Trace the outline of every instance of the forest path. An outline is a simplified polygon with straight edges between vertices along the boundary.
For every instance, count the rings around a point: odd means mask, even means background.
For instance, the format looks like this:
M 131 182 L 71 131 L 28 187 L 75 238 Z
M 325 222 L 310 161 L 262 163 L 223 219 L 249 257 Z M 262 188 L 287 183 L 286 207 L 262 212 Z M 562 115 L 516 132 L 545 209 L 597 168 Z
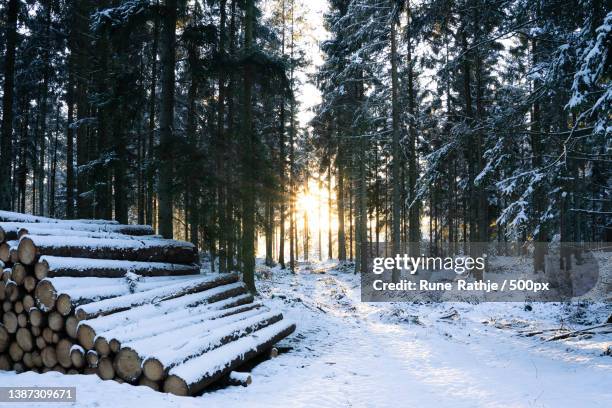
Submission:
M 239 399 L 251 406 L 328 407 L 440 407 L 515 406 L 519 407 L 612 406 L 612 393 L 607 391 L 612 380 L 612 361 L 609 357 L 569 354 L 556 345 L 539 347 L 539 340 L 515 336 L 515 332 L 499 329 L 481 322 L 502 311 L 504 316 L 523 312 L 520 304 L 452 305 L 460 313 L 457 320 L 439 320 L 440 316 L 448 314 L 450 304 L 420 305 L 361 303 L 358 277 L 346 272 L 339 272 L 328 264 L 319 265 L 303 264 L 298 274 L 275 270 L 270 281 L 260 283 L 260 292 L 278 307 L 284 309 L 286 318 L 297 320 L 298 333 L 293 339 L 294 351 L 254 369 L 254 386 L 249 387 Z M 219 401 L 233 392 L 228 389 L 209 396 Z M 264 394 L 273 393 L 275 398 L 261 402 Z

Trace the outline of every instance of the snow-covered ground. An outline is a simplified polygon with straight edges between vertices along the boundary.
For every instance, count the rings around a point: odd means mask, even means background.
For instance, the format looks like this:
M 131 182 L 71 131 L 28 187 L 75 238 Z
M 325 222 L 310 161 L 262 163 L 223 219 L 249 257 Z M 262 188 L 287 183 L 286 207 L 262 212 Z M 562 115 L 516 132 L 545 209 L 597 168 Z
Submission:
M 76 386 L 78 407 L 340 407 L 612 407 L 612 357 L 603 354 L 612 343 L 612 334 L 596 334 L 545 343 L 555 332 L 527 337 L 522 334 L 538 330 L 565 327 L 576 329 L 602 323 L 612 310 L 612 304 L 557 304 L 485 303 L 476 305 L 461 303 L 422 304 L 360 303 L 359 277 L 332 263 L 301 264 L 297 274 L 259 266 L 258 289 L 266 304 L 297 323 L 297 331 L 282 343 L 294 349 L 253 369 L 253 384 L 246 388 L 232 387 L 208 393 L 198 398 L 179 397 L 155 392 L 147 388 L 102 381 L 94 376 L 0 372 L 1 386 Z M 71 406 L 65 403 L 40 403 L 40 407 Z

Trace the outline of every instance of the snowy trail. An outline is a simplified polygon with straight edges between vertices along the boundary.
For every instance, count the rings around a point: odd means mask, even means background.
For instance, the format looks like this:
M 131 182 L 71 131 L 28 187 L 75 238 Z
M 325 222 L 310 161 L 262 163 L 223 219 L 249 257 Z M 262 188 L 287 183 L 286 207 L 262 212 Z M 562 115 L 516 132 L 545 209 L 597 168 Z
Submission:
M 222 407 L 499 407 L 612 407 L 612 359 L 589 350 L 587 346 L 603 348 L 605 344 L 589 343 L 581 349 L 564 343 L 542 343 L 537 339 L 516 336 L 516 331 L 499 329 L 483 322 L 502 315 L 507 323 L 541 320 L 546 327 L 554 327 L 550 305 L 534 305 L 534 312 L 525 312 L 520 304 L 448 305 L 366 304 L 359 302 L 359 284 L 354 275 L 316 266 L 321 273 L 310 273 L 312 266 L 306 264 L 296 276 L 275 269 L 270 280 L 261 280 L 259 286 L 263 299 L 274 309 L 282 310 L 286 318 L 296 321 L 298 329 L 288 342 L 295 349 L 253 369 L 253 384 L 246 388 L 232 387 L 206 394 L 198 398 L 183 398 L 153 392 L 146 388 L 101 381 L 92 376 L 63 376 L 56 374 L 0 374 L 3 385 L 77 385 L 77 406 L 90 407 L 105 406 L 110 402 L 115 407 L 141 406 Z M 460 318 L 448 321 L 439 319 L 451 307 L 458 311 Z
M 286 372 L 281 366 L 281 360 L 268 363 L 280 365 L 264 380 L 256 368 L 254 375 L 261 388 L 249 388 L 240 399 L 250 406 L 285 406 L 290 401 L 292 407 L 388 407 L 413 407 L 434 406 L 438 407 L 577 406 L 612 407 L 612 393 L 608 390 L 612 380 L 612 363 L 607 357 L 597 358 L 599 364 L 584 356 L 570 356 L 554 347 L 538 349 L 534 340 L 509 336 L 507 332 L 470 321 L 453 324 L 437 321 L 435 325 L 428 322 L 424 326 L 381 321 L 380 316 L 388 310 L 388 304 L 363 304 L 359 302 L 359 291 L 354 279 L 348 284 L 341 279 L 351 275 L 319 275 L 297 274 L 288 286 L 300 289 L 296 296 L 313 311 L 315 323 L 302 314 L 292 315 L 290 308 L 284 313 L 312 328 L 313 332 L 302 332 L 305 337 L 303 348 L 287 355 Z M 272 287 L 283 296 L 290 296 L 291 290 L 283 291 L 276 282 Z M 219 402 L 231 394 L 230 389 L 215 394 Z M 272 392 L 277 397 L 262 404 L 260 397 Z M 304 368 L 296 370 L 300 365 L 300 353 Z M 317 313 L 319 307 L 327 312 Z M 440 315 L 441 304 L 435 315 Z M 273 370 L 269 366 L 261 371 Z M 283 376 L 279 383 L 277 376 Z

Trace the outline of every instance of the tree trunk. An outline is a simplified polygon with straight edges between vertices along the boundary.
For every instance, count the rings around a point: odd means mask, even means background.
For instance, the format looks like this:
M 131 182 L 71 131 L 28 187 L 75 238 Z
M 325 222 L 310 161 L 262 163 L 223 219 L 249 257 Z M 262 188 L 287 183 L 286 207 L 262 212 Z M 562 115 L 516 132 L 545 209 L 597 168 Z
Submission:
M 241 162 L 243 166 L 242 177 L 242 193 L 243 225 L 241 245 L 241 255 L 243 270 L 243 279 L 252 293 L 256 291 L 254 278 L 255 260 L 255 210 L 256 192 L 255 185 L 257 181 L 257 159 L 254 154 L 257 143 L 253 120 L 252 94 L 253 82 L 253 66 L 248 62 L 244 68 L 243 91 L 242 136 Z M 254 42 L 254 31 L 255 19 L 254 0 L 246 0 L 245 9 L 245 27 L 244 48 L 247 53 L 251 52 Z
M 161 50 L 161 98 L 160 121 L 160 150 L 159 195 L 159 233 L 167 239 L 173 237 L 173 191 L 174 169 L 174 135 L 173 129 L 174 125 L 175 75 L 175 67 L 176 53 L 175 44 L 176 40 L 177 0 L 167 0 L 165 6 L 160 40 Z
M 4 61 L 4 73 L 2 117 L 2 131 L 0 143 L 0 210 L 10 210 L 12 202 L 11 176 L 11 164 L 13 161 L 12 146 L 13 130 L 13 111 L 14 89 L 15 61 L 15 53 L 17 33 L 17 17 L 19 4 L 19 0 L 9 0 L 6 6 L 6 22 L 5 33 L 6 49 Z

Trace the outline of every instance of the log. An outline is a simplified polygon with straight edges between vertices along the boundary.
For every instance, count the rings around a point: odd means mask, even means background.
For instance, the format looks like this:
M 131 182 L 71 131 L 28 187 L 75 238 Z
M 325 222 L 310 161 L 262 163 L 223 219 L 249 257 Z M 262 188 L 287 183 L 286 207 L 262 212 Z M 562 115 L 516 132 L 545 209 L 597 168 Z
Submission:
M 31 295 L 27 294 L 29 295 L 24 295 L 22 302 L 23 307 L 24 311 L 28 312 L 28 314 L 31 309 L 35 308 L 35 302 L 34 298 Z
M 81 278 L 63 277 L 47 278 L 39 282 L 36 287 L 35 296 L 40 307 L 46 311 L 55 309 L 55 302 L 60 294 L 65 294 L 70 297 L 70 301 L 73 307 L 88 303 L 100 301 L 106 299 L 150 290 L 172 284 L 200 279 L 192 276 L 178 276 L 176 277 L 156 277 L 140 278 L 136 280 L 121 278 Z
M 147 378 L 143 376 L 139 379 L 139 380 L 138 384 L 142 386 L 146 386 L 154 390 L 154 391 L 158 391 L 160 390 L 160 386 L 158 382 L 152 381 Z
M 60 339 L 56 346 L 56 354 L 58 362 L 63 368 L 69 369 L 72 365 L 71 354 L 72 346 L 73 346 L 72 342 L 66 339 Z
M 57 364 L 57 365 L 53 367 L 52 371 L 58 372 L 62 374 L 66 374 L 66 371 L 61 365 Z
M 102 338 L 108 341 L 111 351 L 118 352 L 122 343 L 126 343 L 172 331 L 206 321 L 228 321 L 223 318 L 242 313 L 244 317 L 248 317 L 244 312 L 252 311 L 255 315 L 262 306 L 258 303 L 254 303 L 226 308 L 223 307 L 233 305 L 235 297 L 219 302 L 192 307 L 181 307 L 175 311 L 170 311 L 166 308 L 167 304 L 163 303 L 156 307 L 158 312 L 149 317 L 143 307 L 134 309 L 114 315 L 116 321 L 122 324 L 113 324 L 110 330 L 103 331 L 105 327 L 111 326 L 110 322 L 105 320 L 114 319 L 101 317 L 84 323 L 99 329 L 96 340 Z M 246 295 L 245 299 L 252 300 L 252 296 Z M 131 319 L 131 315 L 141 317 Z
M 35 367 L 39 368 L 43 367 L 43 364 L 42 357 L 39 351 L 38 350 L 34 350 L 31 354 L 32 354 L 32 358 Z
M 64 319 L 62 315 L 57 312 L 53 311 L 55 312 L 51 312 L 48 316 L 48 322 L 49 328 L 55 332 L 58 332 L 64 329 Z
M 206 291 L 164 301 L 157 304 L 150 304 L 113 314 L 101 316 L 90 320 L 81 321 L 78 326 L 77 335 L 80 344 L 87 350 L 91 349 L 96 345 L 94 344 L 97 331 L 101 333 L 148 317 L 154 317 L 167 312 L 182 308 L 188 307 L 192 304 L 196 305 L 210 302 L 214 304 L 215 302 L 245 291 L 243 283 L 236 283 Z M 107 336 L 106 339 L 118 337 L 111 337 Z M 159 327 L 155 330 L 159 331 Z
M 18 288 L 15 282 L 11 280 L 9 280 L 5 282 L 5 297 L 8 301 L 14 302 L 18 296 Z M 14 294 L 17 293 L 17 295 Z
M 48 368 L 52 368 L 56 366 L 57 364 L 57 356 L 55 347 L 51 346 L 46 346 L 41 352 L 42 361 L 44 366 Z
M 46 343 L 50 344 L 53 343 L 53 330 L 48 327 L 46 327 L 43 329 L 42 336 Z
M 278 357 L 279 353 L 278 349 L 276 347 L 272 347 L 269 352 L 269 358 L 272 359 Z
M 9 249 L 9 259 L 10 263 L 15 264 L 18 262 L 18 252 L 17 247 L 11 246 Z
M 212 383 L 247 361 L 268 350 L 278 341 L 292 333 L 295 329 L 295 325 L 281 321 L 232 343 L 214 350 L 199 357 L 188 360 L 184 363 L 173 368 L 164 382 L 164 391 L 178 395 L 194 395 L 199 393 Z
M 2 307 L 4 313 L 11 311 L 12 311 L 13 307 L 13 303 L 8 300 L 7 300 L 3 302 Z
M 85 366 L 86 362 L 85 356 L 85 352 L 83 348 L 77 345 L 73 345 L 70 351 L 70 356 L 71 362 L 74 367 L 78 369 L 82 369 Z
M 18 328 L 19 327 L 23 328 L 27 326 L 28 322 L 28 318 L 26 314 L 25 313 L 21 313 L 17 315 Z
M 34 340 L 29 329 L 23 328 L 19 328 L 16 333 L 16 340 L 18 344 L 25 352 L 29 352 L 33 350 L 34 346 Z
M 37 308 L 31 308 L 29 311 L 29 318 L 31 326 L 40 327 L 44 324 L 45 320 L 45 316 L 41 310 Z
M 250 373 L 246 373 L 233 371 L 231 372 L 230 372 L 227 378 L 227 381 L 229 385 L 241 386 L 246 387 L 252 383 L 252 378 Z
M 21 301 L 17 301 L 13 304 L 13 308 L 16 314 L 19 314 L 23 312 L 24 310 L 23 304 Z
M 99 356 L 105 357 L 109 355 L 111 351 L 110 348 L 108 341 L 103 337 L 97 337 L 94 342 L 94 347 Z
M 85 355 L 88 366 L 94 368 L 98 367 L 99 362 L 99 358 L 97 354 L 94 350 L 88 350 Z
M 96 375 L 97 373 L 97 367 L 85 367 L 83 370 L 83 374 L 86 375 Z
M 35 289 L 37 282 L 36 278 L 33 276 L 26 276 L 24 280 L 24 281 L 23 285 L 27 292 L 33 292 Z
M 36 346 L 39 350 L 42 350 L 48 345 L 42 336 L 38 336 L 35 340 Z
M 8 333 L 12 334 L 16 333 L 17 330 L 19 326 L 18 327 L 18 322 L 17 315 L 11 311 L 9 311 L 4 313 L 3 318 L 2 317 L 3 324 Z
M 196 278 L 174 284 L 171 284 L 147 291 L 135 293 L 123 296 L 90 303 L 80 306 L 76 310 L 77 317 L 80 321 L 123 311 L 152 302 L 161 302 L 185 296 L 185 295 L 208 291 L 209 297 L 208 303 L 245 293 L 246 289 L 245 285 L 241 283 L 235 283 L 240 277 L 236 274 L 225 274 L 211 278 L 207 277 L 201 278 Z M 216 291 L 210 289 L 217 289 Z
M 112 380 L 115 376 L 115 370 L 113 366 L 113 363 L 111 359 L 107 357 L 101 357 L 98 363 L 97 370 L 98 376 L 103 380 Z
M 4 228 L 6 240 L 12 240 L 20 238 L 25 235 L 58 236 L 72 236 L 90 238 L 119 239 L 147 239 L 154 234 L 153 228 L 147 225 L 91 224 L 76 223 L 68 224 L 45 223 L 33 224 L 7 223 L 2 223 L 0 226 Z
M 29 369 L 35 368 L 34 367 L 34 363 L 32 358 L 32 354 L 29 352 L 25 352 L 23 356 L 22 361 L 25 367 Z
M 121 347 L 121 346 L 120 342 L 116 339 L 111 339 L 109 342 L 109 346 L 112 353 L 118 353 Z
M 58 313 L 62 315 L 63 316 L 68 316 L 72 310 L 72 304 L 70 296 L 66 294 L 60 294 L 57 298 L 55 303 L 55 307 Z
M 20 262 L 26 265 L 33 265 L 39 257 L 43 255 L 66 257 L 135 261 L 148 262 L 167 262 L 181 264 L 193 264 L 198 263 L 198 254 L 195 246 L 187 242 L 168 240 L 124 240 L 120 239 L 110 240 L 91 238 L 44 236 L 26 235 L 20 239 L 18 249 Z
M 200 272 L 200 266 L 196 264 L 190 264 L 186 265 L 160 262 L 142 262 L 100 259 L 75 258 L 48 256 L 44 256 L 34 265 L 34 272 L 37 279 L 41 280 L 47 277 L 96 277 L 117 278 L 124 277 L 128 271 L 141 276 L 155 276 L 198 275 Z
M 5 281 L 0 281 L 0 301 L 4 301 L 6 298 L 6 285 Z
M 6 328 L 2 325 L 0 325 L 0 353 L 1 353 L 5 352 L 8 348 L 10 344 L 11 340 L 10 335 Z
M 8 355 L 6 354 L 0 354 L 0 370 L 7 371 L 13 370 L 12 369 L 12 363 Z
M 31 329 L 32 336 L 36 337 L 41 336 L 42 332 L 42 328 L 35 326 L 30 326 L 30 331 Z
M 0 244 L 0 261 L 1 261 L 5 264 L 9 264 L 10 262 L 10 249 L 12 244 L 13 246 L 16 241 L 8 241 Z
M 1 260 L 0 262 L 1 267 L 2 265 L 2 273 L 1 278 L 3 282 L 6 282 L 11 279 L 11 276 L 12 272 L 11 268 L 4 268 L 4 264 Z
M 73 315 L 66 317 L 65 327 L 66 331 L 66 332 L 70 338 L 74 339 L 78 338 L 77 337 L 78 319 Z
M 205 327 L 211 323 L 206 322 L 175 331 L 166 333 L 129 344 L 129 346 L 150 357 L 146 358 L 142 365 L 145 376 L 151 380 L 156 381 L 162 380 L 170 369 L 187 361 L 201 356 L 218 348 L 242 338 L 276 323 L 282 321 L 282 315 L 270 312 L 266 312 L 228 323 L 223 322 L 216 328 L 207 332 Z M 171 344 L 176 341 L 176 338 L 186 339 L 179 349 Z M 240 318 L 240 314 L 232 317 Z
M 114 359 L 113 366 L 117 375 L 120 378 L 128 382 L 132 382 L 138 379 L 142 372 L 142 360 L 137 352 L 129 348 L 122 348 L 117 354 Z
M 113 220 L 86 219 L 70 220 L 64 220 L 26 214 L 16 212 L 4 211 L 0 211 L 0 222 L 34 223 L 78 223 L 102 225 L 109 224 L 118 224 L 118 222 Z
M 22 285 L 26 276 L 27 276 L 27 271 L 25 265 L 18 263 L 13 266 L 11 276 L 13 281 L 18 285 Z
M 96 334 L 94 329 L 88 324 L 79 323 L 77 331 L 77 338 L 80 345 L 86 350 L 90 350 L 94 349 L 95 345 L 95 338 Z
M 24 353 L 23 349 L 19 346 L 17 342 L 12 342 L 9 347 L 8 353 L 11 358 L 13 362 L 17 362 L 21 361 L 22 358 Z
M 13 370 L 18 374 L 25 372 L 25 367 L 22 362 L 15 362 L 13 365 Z

